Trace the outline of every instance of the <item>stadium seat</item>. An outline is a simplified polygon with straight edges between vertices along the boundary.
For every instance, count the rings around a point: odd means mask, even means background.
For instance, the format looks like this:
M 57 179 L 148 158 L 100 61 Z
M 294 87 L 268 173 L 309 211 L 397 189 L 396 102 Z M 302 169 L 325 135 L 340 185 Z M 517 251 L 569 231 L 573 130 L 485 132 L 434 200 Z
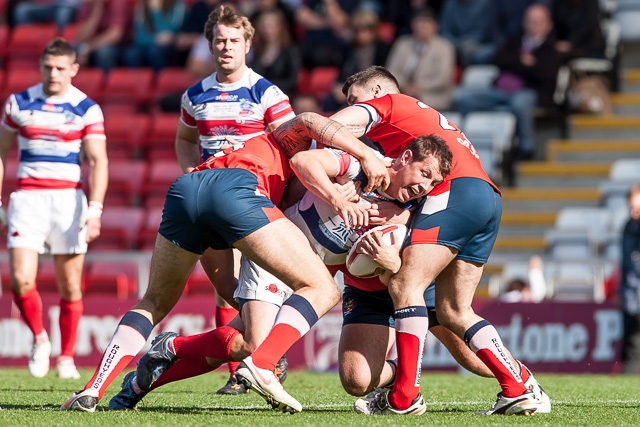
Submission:
M 73 43 L 77 41 L 78 29 L 78 25 L 77 23 L 73 23 L 69 25 L 68 25 L 63 29 L 62 33 L 62 37 L 71 43 Z
M 466 89 L 485 88 L 490 87 L 499 74 L 499 69 L 497 66 L 489 64 L 482 65 L 478 64 L 474 65 L 470 65 L 463 69 L 460 86 Z
M 143 187 L 143 203 L 145 208 L 160 207 L 164 205 L 164 201 L 168 190 L 170 186 L 182 173 L 180 166 L 176 160 L 158 160 L 150 162 L 148 175 Z
M 150 161 L 154 162 L 158 160 L 171 160 L 177 164 L 175 149 L 175 140 L 180 118 L 180 113 L 157 113 L 152 115 L 152 122 L 145 146 L 146 158 Z
M 29 68 L 27 69 L 22 69 L 18 70 L 8 69 L 7 72 L 6 83 L 2 91 L 1 97 L 3 101 L 12 93 L 19 93 L 36 84 L 41 81 L 41 74 L 38 68 Z
M 296 94 L 309 94 L 309 84 L 310 74 L 308 70 L 304 68 L 300 68 L 298 74 L 296 89 Z
M 396 25 L 392 22 L 380 22 L 378 28 L 378 35 L 381 40 L 386 43 L 390 45 L 395 41 L 396 29 Z
M 135 296 L 137 292 L 137 286 L 138 266 L 136 262 L 127 261 L 123 262 L 105 261 L 92 261 L 86 268 L 84 293 L 87 295 L 114 295 L 123 300 L 130 296 Z
M 529 275 L 529 260 L 515 260 L 511 261 L 507 261 L 503 266 L 502 271 L 498 274 L 494 274 L 490 276 L 487 290 L 490 297 L 493 298 L 498 298 L 504 294 L 510 281 L 514 279 L 520 279 L 528 281 Z
M 599 190 L 603 204 L 610 208 L 627 207 L 627 193 L 631 185 L 640 181 L 640 158 L 630 158 L 628 159 L 619 159 L 613 162 L 609 173 L 608 180 L 599 186 Z
M 515 135 L 516 121 L 515 117 L 512 113 L 505 111 L 480 111 L 467 114 L 462 125 L 462 129 L 469 140 L 478 151 L 480 156 L 480 159 L 485 170 L 491 177 L 496 178 L 498 169 L 497 167 L 502 161 L 504 153 L 510 150 Z
M 307 92 L 314 96 L 319 100 L 323 99 L 328 95 L 331 90 L 333 85 L 337 78 L 340 70 L 336 67 L 317 67 L 310 70 L 309 83 Z
M 151 68 L 134 68 L 118 67 L 113 69 L 109 72 L 104 90 L 103 103 L 129 104 L 133 101 L 138 108 L 142 107 L 149 101 L 152 88 L 154 73 Z
M 3 64 L 7 53 L 10 34 L 10 29 L 8 25 L 4 23 L 0 23 L 0 60 Z M 0 12 L 0 16 L 4 15 L 4 12 Z M 0 0 L 0 4 L 5 1 L 7 0 Z
M 548 250 L 554 259 L 570 260 L 587 259 L 596 255 L 608 232 L 610 221 L 610 213 L 606 208 L 596 207 L 565 207 L 560 210 L 556 219 L 554 229 L 545 232 L 545 238 Z
M 143 221 L 144 213 L 142 208 L 134 207 L 110 206 L 106 205 L 103 212 L 102 219 L 101 235 L 89 245 L 90 250 L 116 250 L 121 251 L 131 250 L 135 248 L 136 239 Z
M 24 59 L 31 60 L 37 69 L 38 61 L 47 43 L 57 35 L 57 29 L 54 23 L 48 24 L 24 24 L 14 27 L 11 33 L 10 42 L 8 46 L 7 55 L 8 63 L 18 59 Z
M 136 206 L 141 204 L 142 187 L 147 175 L 147 163 L 140 160 L 110 159 L 109 164 L 109 183 L 105 199 L 104 205 L 109 207 L 122 206 Z M 82 163 L 83 184 L 86 194 L 88 194 L 88 188 L 89 166 L 87 162 Z
M 143 114 L 110 112 L 105 112 L 105 130 L 107 138 L 107 150 L 110 159 L 134 159 L 143 157 L 144 150 L 151 122 L 150 116 Z
M 564 261 L 552 263 L 548 277 L 548 284 L 554 300 L 569 301 L 589 301 L 602 302 L 604 299 L 604 272 L 602 263 L 591 260 L 583 261 Z
M 153 250 L 158 230 L 161 222 L 163 206 L 156 206 L 151 208 L 145 209 L 145 217 L 143 221 L 143 224 L 139 232 L 137 240 L 137 246 L 139 250 Z
M 203 296 L 207 295 L 211 296 L 215 296 L 215 289 L 212 284 L 201 265 L 199 261 L 195 267 L 188 280 L 187 281 L 187 285 L 185 289 L 185 293 L 189 295 L 196 295 Z
M 104 85 L 104 71 L 100 68 L 95 67 L 91 68 L 81 68 L 80 72 L 72 79 L 72 84 L 87 95 L 87 96 L 99 104 L 102 100 Z
M 168 67 L 162 69 L 157 73 L 157 77 L 152 98 L 154 105 L 162 97 L 166 95 L 183 92 L 199 80 L 184 67 Z

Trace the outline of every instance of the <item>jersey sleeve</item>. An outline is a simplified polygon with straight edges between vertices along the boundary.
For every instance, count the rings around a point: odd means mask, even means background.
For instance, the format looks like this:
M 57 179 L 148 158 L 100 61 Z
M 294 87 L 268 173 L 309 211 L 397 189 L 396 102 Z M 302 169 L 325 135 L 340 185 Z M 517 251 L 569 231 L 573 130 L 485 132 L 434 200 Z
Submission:
M 85 127 L 83 131 L 83 138 L 94 138 L 105 139 L 106 137 L 105 133 L 104 118 L 102 111 L 99 105 L 95 104 L 89 108 L 83 117 L 85 122 Z
M 187 91 L 185 91 L 182 96 L 181 103 L 181 120 L 187 127 L 196 128 L 197 124 L 195 117 L 195 111 L 194 106 L 189 97 Z
M 18 131 L 20 126 L 16 121 L 14 121 L 13 113 L 17 111 L 17 105 L 16 100 L 14 95 L 12 94 L 6 101 L 3 108 L 1 124 L 2 126 L 11 131 Z
M 352 180 L 357 177 L 361 170 L 361 166 L 357 158 L 344 151 L 332 148 L 323 148 L 327 151 L 334 155 L 339 166 L 336 178 L 339 182 L 346 182 Z
M 289 120 L 296 116 L 295 114 L 289 100 L 288 96 L 281 91 L 275 84 L 266 89 L 262 97 L 261 102 L 265 112 L 265 123 L 268 125 L 283 119 Z

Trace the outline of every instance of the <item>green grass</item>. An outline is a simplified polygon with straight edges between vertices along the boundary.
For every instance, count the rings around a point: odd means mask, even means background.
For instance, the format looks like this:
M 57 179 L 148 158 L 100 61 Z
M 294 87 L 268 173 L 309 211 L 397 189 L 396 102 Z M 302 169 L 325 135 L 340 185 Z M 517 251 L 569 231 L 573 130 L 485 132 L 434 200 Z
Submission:
M 240 427 L 285 426 L 456 426 L 640 426 L 640 377 L 590 375 L 562 375 L 538 374 L 537 378 L 551 397 L 553 406 L 551 414 L 538 414 L 531 417 L 496 416 L 484 417 L 475 415 L 476 411 L 488 409 L 500 388 L 494 380 L 454 374 L 422 372 L 422 392 L 428 404 L 427 414 L 420 416 L 390 417 L 368 417 L 355 414 L 352 409 L 354 398 L 343 392 L 336 374 L 319 374 L 303 372 L 291 372 L 285 384 L 287 390 L 304 405 L 303 413 L 293 415 L 272 411 L 261 398 L 254 393 L 238 396 L 219 396 L 214 393 L 226 380 L 227 374 L 221 372 L 167 385 L 146 396 L 137 411 L 117 412 L 106 411 L 109 399 L 119 390 L 120 378 L 113 382 L 94 414 L 59 411 L 59 406 L 88 379 L 92 372 L 81 370 L 83 380 L 73 382 L 58 380 L 52 372 L 44 379 L 31 378 L 26 369 L 1 369 L 0 375 L 0 426 L 114 426 L 142 427 L 147 426 L 211 426 Z

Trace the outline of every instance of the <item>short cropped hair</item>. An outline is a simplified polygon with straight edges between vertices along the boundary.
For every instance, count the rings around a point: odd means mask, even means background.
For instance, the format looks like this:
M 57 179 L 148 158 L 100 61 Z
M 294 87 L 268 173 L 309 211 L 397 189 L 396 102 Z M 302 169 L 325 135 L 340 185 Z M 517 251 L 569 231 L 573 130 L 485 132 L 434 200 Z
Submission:
M 635 183 L 637 184 L 633 184 L 628 191 L 627 195 L 627 199 L 629 200 L 633 197 L 638 194 L 640 194 L 640 183 Z
M 452 165 L 453 155 L 444 139 L 434 134 L 431 134 L 418 137 L 407 145 L 406 149 L 411 151 L 412 155 L 412 161 L 422 161 L 430 155 L 432 155 L 439 160 L 440 170 L 444 178 L 451 173 Z
M 382 80 L 388 84 L 392 84 L 399 93 L 399 83 L 393 74 L 385 68 L 381 66 L 371 66 L 364 70 L 354 74 L 347 78 L 342 88 L 342 93 L 346 96 L 350 87 L 354 85 L 361 86 L 366 86 L 376 80 Z
M 41 59 L 49 55 L 54 56 L 69 56 L 74 63 L 76 59 L 76 54 L 75 50 L 71 44 L 62 37 L 56 37 L 49 42 L 44 49 L 42 54 Z
M 248 18 L 238 13 L 234 10 L 227 6 L 220 5 L 209 14 L 207 22 L 205 23 L 204 34 L 207 40 L 211 43 L 213 42 L 213 37 L 214 27 L 217 25 L 223 25 L 234 28 L 243 28 L 245 40 L 250 41 L 252 40 L 255 32 L 255 30 Z

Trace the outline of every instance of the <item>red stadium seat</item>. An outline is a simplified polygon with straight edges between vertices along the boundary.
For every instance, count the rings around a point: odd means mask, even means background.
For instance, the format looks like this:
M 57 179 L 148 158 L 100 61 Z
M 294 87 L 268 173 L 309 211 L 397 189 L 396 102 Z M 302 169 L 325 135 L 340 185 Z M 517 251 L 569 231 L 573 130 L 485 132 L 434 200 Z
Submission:
M 72 84 L 87 95 L 91 99 L 98 103 L 100 103 L 102 99 L 104 87 L 104 81 L 105 79 L 103 69 L 95 67 L 93 68 L 82 68 L 76 76 L 72 79 Z
M 3 89 L 1 97 L 3 101 L 12 93 L 19 93 L 36 84 L 41 81 L 41 72 L 36 68 L 32 69 L 14 70 L 8 70 L 6 79 L 6 83 Z
M 312 69 L 310 73 L 308 92 L 320 100 L 326 97 L 331 90 L 334 83 L 338 77 L 339 71 L 337 67 L 317 67 Z
M 142 208 L 134 207 L 110 206 L 106 205 L 104 209 L 102 217 L 101 235 L 89 245 L 90 250 L 130 250 L 135 248 L 135 242 L 141 226 L 144 214 Z
M 138 266 L 136 262 L 122 261 L 118 262 L 110 261 L 92 261 L 86 268 L 84 295 L 116 295 L 119 299 L 123 300 L 130 296 L 136 296 L 138 281 Z
M 141 197 L 142 187 L 147 175 L 147 163 L 140 160 L 116 159 L 109 159 L 109 182 L 104 204 L 109 207 L 124 206 L 138 206 L 141 202 Z M 88 186 L 90 168 L 88 162 L 82 162 L 83 189 L 89 195 L 89 184 Z
M 157 206 L 147 209 L 146 210 L 146 215 L 140 231 L 138 235 L 137 244 L 139 250 L 153 250 L 158 230 L 161 222 L 163 206 Z
M 105 111 L 105 130 L 107 138 L 107 150 L 110 159 L 132 159 L 141 157 L 145 146 L 150 126 L 151 120 L 149 116 L 145 114 L 117 113 Z
M 57 35 L 57 29 L 55 24 L 22 24 L 13 28 L 7 53 L 8 61 L 11 62 L 16 59 L 28 59 L 33 61 L 34 66 L 38 66 L 38 61 L 47 43 Z
M 380 22 L 378 28 L 378 34 L 380 39 L 384 42 L 388 44 L 392 44 L 395 40 L 396 26 L 393 22 Z
M 169 67 L 161 69 L 157 74 L 157 77 L 152 98 L 153 102 L 157 102 L 163 96 L 175 93 L 181 93 L 197 82 L 198 79 L 189 72 L 186 68 L 180 67 Z
M 68 25 L 63 29 L 62 33 L 62 37 L 68 41 L 68 42 L 73 43 L 77 41 L 78 30 L 78 26 L 77 22 L 72 24 Z
M 159 160 L 153 161 L 149 164 L 149 173 L 143 188 L 144 208 L 160 207 L 164 205 L 164 201 L 168 190 L 170 186 L 182 173 L 180 166 L 176 160 Z
M 148 102 L 150 95 L 154 74 L 152 68 L 132 68 L 118 67 L 111 70 L 108 75 L 104 92 L 103 103 L 121 103 L 128 104 L 133 101 L 139 108 Z
M 189 295 L 196 295 L 203 296 L 207 295 L 215 297 L 215 289 L 212 284 L 201 265 L 199 261 L 195 267 L 188 280 L 187 281 L 187 285 L 185 289 L 185 293 Z
M 4 64 L 5 57 L 7 53 L 9 40 L 10 36 L 10 29 L 8 25 L 4 23 L 0 23 L 0 59 Z M 4 16 L 4 11 L 0 11 L 0 16 Z M 0 0 L 0 7 L 5 0 Z
M 12 289 L 10 279 L 10 270 L 9 261 L 0 261 L 0 271 L 1 293 L 3 295 L 11 295 Z M 6 248 L 6 237 L 0 235 L 0 239 L 2 239 L 3 248 Z
M 180 113 L 157 113 L 152 116 L 152 122 L 145 146 L 146 146 L 146 156 L 148 160 L 154 162 L 159 159 L 171 160 L 177 163 L 175 151 L 175 140 L 180 118 Z
M 296 89 L 296 93 L 301 94 L 308 94 L 309 92 L 310 74 L 308 70 L 304 68 L 299 69 Z

